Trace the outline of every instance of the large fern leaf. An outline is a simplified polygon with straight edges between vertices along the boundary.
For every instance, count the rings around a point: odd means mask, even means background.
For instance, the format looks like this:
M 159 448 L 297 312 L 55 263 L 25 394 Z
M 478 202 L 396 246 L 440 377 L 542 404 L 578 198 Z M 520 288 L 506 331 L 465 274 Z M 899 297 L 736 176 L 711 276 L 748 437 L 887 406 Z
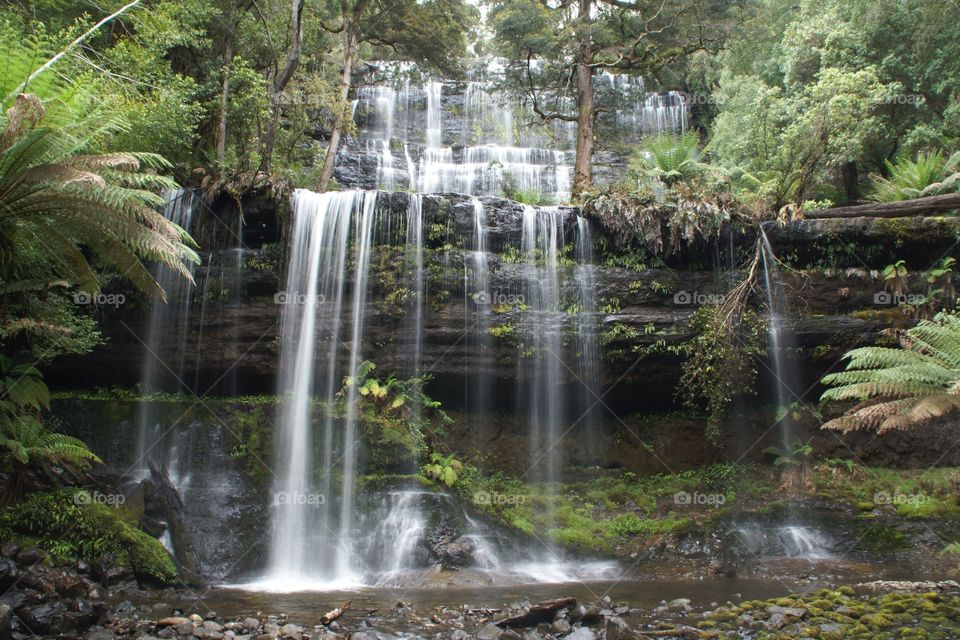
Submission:
M 960 316 L 943 311 L 932 320 L 924 320 L 906 332 L 900 349 L 873 347 L 856 348 L 844 356 L 849 360 L 846 370 L 824 376 L 821 382 L 832 387 L 823 392 L 822 400 L 857 400 L 862 401 L 842 416 L 823 424 L 824 428 L 841 430 L 874 429 L 881 433 L 894 429 L 904 429 L 923 424 L 960 410 Z

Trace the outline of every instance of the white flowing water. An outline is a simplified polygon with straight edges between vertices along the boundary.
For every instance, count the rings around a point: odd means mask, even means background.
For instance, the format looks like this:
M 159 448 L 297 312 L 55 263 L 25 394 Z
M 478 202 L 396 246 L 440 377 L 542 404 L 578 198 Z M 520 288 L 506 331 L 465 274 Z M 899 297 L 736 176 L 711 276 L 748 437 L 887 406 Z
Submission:
M 781 439 L 785 452 L 791 447 L 794 434 L 793 421 L 788 407 L 800 400 L 795 383 L 797 377 L 786 357 L 788 350 L 793 347 L 791 334 L 786 324 L 789 313 L 786 297 L 779 282 L 776 280 L 777 260 L 766 234 L 761 225 L 760 229 L 761 249 L 769 316 L 769 329 L 770 357 L 776 392 L 777 410 Z
M 465 405 L 472 418 L 474 443 L 479 448 L 489 431 L 489 420 L 491 409 L 491 373 L 493 346 L 489 332 L 493 310 L 502 302 L 509 302 L 510 298 L 504 298 L 504 292 L 491 291 L 488 262 L 487 231 L 486 215 L 482 202 L 474 195 L 471 199 L 473 218 L 472 259 L 465 261 L 465 295 L 464 306 L 465 357 L 476 363 L 469 376 L 465 376 Z
M 266 584 L 313 585 L 318 579 L 336 585 L 360 583 L 361 570 L 354 564 L 352 538 L 356 452 L 355 429 L 355 386 L 348 390 L 343 422 L 335 421 L 332 412 L 319 409 L 332 407 L 343 376 L 355 375 L 361 359 L 365 290 L 377 193 L 354 191 L 318 194 L 298 190 L 295 195 L 289 266 L 285 289 L 276 299 L 281 305 L 281 374 L 278 391 L 283 403 L 276 438 L 278 469 L 274 484 L 271 546 Z M 316 422 L 323 422 L 321 463 L 315 468 L 313 436 Z M 346 291 L 347 273 L 353 256 L 353 292 Z M 343 342 L 350 345 L 345 365 L 340 357 Z M 319 353 L 325 353 L 325 367 L 316 367 Z M 350 241 L 356 242 L 356 255 L 350 256 Z M 334 474 L 339 489 L 334 497 Z M 349 318 L 350 326 L 344 326 L 343 317 Z
M 542 122 L 529 105 L 518 102 L 496 88 L 502 69 L 493 63 L 482 73 L 473 73 L 464 88 L 432 78 L 418 85 L 408 77 L 359 88 L 354 111 L 362 153 L 376 161 L 376 187 L 390 190 L 399 187 L 404 179 L 407 188 L 423 193 L 450 192 L 481 195 L 509 195 L 522 192 L 525 199 L 537 198 L 559 204 L 569 201 L 577 123 L 561 119 Z M 687 128 L 688 106 L 680 92 L 649 93 L 640 77 L 605 73 L 598 76 L 597 85 L 602 98 L 616 105 L 612 123 L 625 131 L 628 139 L 657 134 L 682 132 Z M 392 149 L 404 149 L 403 169 L 399 168 Z M 558 104 L 569 111 L 576 107 L 569 98 L 560 98 Z
M 596 290 L 596 267 L 593 263 L 593 242 L 589 224 L 586 218 L 578 215 L 577 220 L 575 255 L 577 262 L 575 269 L 575 277 L 580 295 L 579 306 L 576 310 L 577 326 L 577 376 L 580 383 L 580 409 L 582 413 L 576 419 L 575 425 L 583 436 L 583 440 L 591 456 L 599 456 L 601 452 L 597 434 L 603 403 L 601 388 L 600 353 L 597 334 L 597 330 L 600 325 L 600 319 L 597 311 Z
M 527 410 L 531 455 L 530 477 L 551 484 L 559 480 L 559 462 L 562 449 L 561 424 L 564 403 L 560 390 L 562 366 L 560 291 L 558 273 L 558 253 L 561 242 L 561 213 L 556 207 L 535 208 L 528 205 L 524 207 L 521 247 L 525 261 L 526 284 L 524 304 L 528 306 L 533 319 L 532 338 L 533 353 L 522 361 L 518 383 L 524 387 L 518 394 Z
M 182 390 L 187 387 L 186 358 L 193 298 L 193 286 L 179 274 L 161 264 L 153 274 L 166 293 L 167 302 L 156 301 L 152 304 L 145 337 L 143 341 L 146 352 L 141 379 L 141 394 L 148 395 L 159 391 Z M 129 474 L 139 479 L 149 475 L 148 462 L 155 459 L 161 462 L 162 448 L 156 447 L 164 433 L 153 403 L 140 403 L 136 420 L 137 436 L 137 458 Z M 162 212 L 166 218 L 190 232 L 196 207 L 194 192 L 187 189 L 169 189 L 162 194 L 166 202 Z M 194 275 L 195 264 L 189 263 L 188 270 Z

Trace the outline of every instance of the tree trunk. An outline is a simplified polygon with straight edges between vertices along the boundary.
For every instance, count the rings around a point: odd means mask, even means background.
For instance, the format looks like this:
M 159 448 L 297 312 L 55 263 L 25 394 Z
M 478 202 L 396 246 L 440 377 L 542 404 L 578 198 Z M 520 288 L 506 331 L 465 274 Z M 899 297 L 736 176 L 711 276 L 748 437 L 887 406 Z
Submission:
M 223 167 L 225 160 L 225 155 L 227 124 L 227 113 L 229 102 L 229 98 L 230 84 L 228 67 L 232 61 L 233 55 L 233 51 L 232 42 L 228 39 L 225 45 L 223 60 L 223 73 L 221 95 L 220 113 L 216 137 L 216 157 L 218 168 L 218 172 L 222 172 Z
M 343 33 L 344 47 L 344 67 L 339 89 L 337 111 L 334 119 L 334 123 L 320 178 L 317 187 L 318 192 L 326 191 L 331 179 L 341 137 L 345 117 L 347 117 L 347 111 L 344 107 L 348 97 L 352 78 L 352 61 L 356 40 L 353 25 L 344 25 Z
M 591 64 L 593 54 L 589 34 L 578 44 L 579 60 L 575 68 L 578 106 L 576 149 L 572 190 L 572 196 L 575 198 L 591 187 L 591 176 L 594 135 L 595 105 Z M 579 0 L 578 18 L 582 24 L 589 22 L 592 0 Z
M 278 122 L 280 115 L 280 95 L 292 77 L 299 64 L 303 38 L 302 19 L 304 0 L 292 0 L 291 13 L 291 43 L 284 66 L 274 78 L 271 84 L 272 95 L 271 106 L 271 116 L 263 137 L 263 146 L 261 156 L 260 172 L 269 172 L 272 165 L 272 155 L 275 145 Z
M 833 208 L 804 213 L 804 217 L 808 219 L 871 217 L 891 218 L 922 215 L 942 211 L 956 209 L 960 210 L 960 193 L 954 193 L 894 202 L 876 203 L 844 207 Z

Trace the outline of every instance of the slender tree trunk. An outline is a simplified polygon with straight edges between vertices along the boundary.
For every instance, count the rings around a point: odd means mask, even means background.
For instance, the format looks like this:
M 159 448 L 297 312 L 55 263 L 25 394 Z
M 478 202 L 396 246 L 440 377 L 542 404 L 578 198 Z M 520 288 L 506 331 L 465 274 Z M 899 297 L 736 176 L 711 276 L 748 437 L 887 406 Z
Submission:
M 232 43 L 229 39 L 225 45 L 223 60 L 224 64 L 221 93 L 220 113 L 216 137 L 216 157 L 218 168 L 218 172 L 222 172 L 225 160 L 226 135 L 227 131 L 227 114 L 229 103 L 229 98 L 230 84 L 228 67 L 232 61 L 233 55 L 233 48 Z
M 291 42 L 283 69 L 278 72 L 271 83 L 272 95 L 271 116 L 263 137 L 263 144 L 260 171 L 269 173 L 272 163 L 272 156 L 275 145 L 278 122 L 280 115 L 280 95 L 288 84 L 298 66 L 302 47 L 303 32 L 302 27 L 302 16 L 304 0 L 292 0 L 291 13 Z
M 592 155 L 593 151 L 595 110 L 592 71 L 589 65 L 592 60 L 592 47 L 587 34 L 578 44 L 579 60 L 575 70 L 578 108 L 576 146 L 572 193 L 575 198 L 590 188 L 592 177 Z M 578 18 L 581 23 L 581 28 L 589 22 L 592 0 L 579 0 Z
M 345 25 L 343 30 L 344 48 L 344 66 L 338 94 L 338 110 L 334 119 L 334 123 L 320 178 L 317 187 L 318 192 L 326 191 L 331 179 L 344 123 L 344 119 L 349 115 L 344 107 L 348 97 L 352 78 L 352 62 L 356 40 L 356 36 L 351 25 Z

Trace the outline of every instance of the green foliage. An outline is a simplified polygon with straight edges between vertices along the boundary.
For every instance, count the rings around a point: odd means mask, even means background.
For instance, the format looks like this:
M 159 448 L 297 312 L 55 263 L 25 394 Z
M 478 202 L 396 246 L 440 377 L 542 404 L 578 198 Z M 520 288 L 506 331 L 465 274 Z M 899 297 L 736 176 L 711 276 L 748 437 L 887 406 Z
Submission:
M 444 455 L 435 452 L 430 455 L 431 462 L 423 466 L 422 471 L 425 476 L 439 481 L 449 487 L 451 487 L 455 485 L 463 468 L 463 464 L 454 458 L 454 454 Z
M 415 459 L 424 443 L 424 431 L 430 426 L 432 418 L 437 418 L 443 425 L 451 420 L 440 408 L 440 403 L 431 399 L 422 389 L 431 377 L 424 376 L 401 380 L 392 375 L 384 379 L 373 377 L 372 373 L 377 366 L 372 362 L 365 361 L 359 365 L 356 377 L 345 376 L 342 389 L 337 393 L 337 405 L 331 408 L 337 415 L 344 415 L 348 409 L 351 398 L 355 401 L 356 417 L 366 429 L 366 434 L 374 448 L 388 449 L 396 446 L 403 456 Z
M 891 202 L 956 192 L 960 189 L 960 152 L 953 154 L 949 159 L 945 159 L 942 151 L 938 150 L 933 152 L 920 152 L 915 160 L 902 155 L 892 162 L 888 160 L 885 164 L 889 177 L 872 176 L 873 189 L 871 199 L 878 202 Z
M 10 457 L 20 465 L 42 466 L 48 464 L 57 464 L 85 468 L 92 462 L 100 462 L 99 458 L 89 450 L 83 442 L 75 438 L 50 431 L 41 422 L 41 410 L 49 408 L 50 395 L 39 371 L 30 363 L 20 363 L 0 354 L 0 452 L 0 458 Z
M 735 327 L 731 327 L 728 321 L 720 311 L 723 307 L 701 307 L 691 316 L 690 325 L 696 337 L 678 348 L 686 357 L 677 393 L 686 406 L 693 408 L 705 407 L 708 415 L 707 438 L 718 443 L 726 412 L 733 400 L 752 390 L 757 376 L 756 359 L 764 356 L 766 333 L 763 321 L 752 309 L 743 309 Z
M 714 96 L 718 109 L 708 150 L 731 169 L 740 192 L 767 210 L 811 199 L 857 197 L 860 188 L 855 176 L 882 171 L 888 158 L 943 147 L 957 138 L 960 95 L 955 91 L 960 75 L 952 61 L 960 54 L 960 7 L 951 3 L 936 8 L 923 0 L 889 3 L 806 0 L 787 6 L 777 0 L 762 0 L 750 6 L 753 19 L 745 22 L 701 84 L 707 90 L 716 85 Z M 900 37 L 905 32 L 923 34 L 914 40 Z
M 778 466 L 799 467 L 805 465 L 813 450 L 810 439 L 805 441 L 797 437 L 795 437 L 788 442 L 780 446 L 770 446 L 764 449 L 763 453 L 769 454 L 774 456 L 773 465 Z
M 646 139 L 635 151 L 629 168 L 641 176 L 658 179 L 668 185 L 683 179 L 689 180 L 697 177 L 709 168 L 698 161 L 698 151 L 699 139 L 697 134 L 691 131 L 678 136 L 668 134 Z
M 0 77 L 0 128 L 4 129 L 0 152 L 0 297 L 78 284 L 88 293 L 100 292 L 100 284 L 84 250 L 114 268 L 140 290 L 162 298 L 164 293 L 143 261 L 159 262 L 190 279 L 184 261 L 198 261 L 186 232 L 155 211 L 164 201 L 151 190 L 170 187 L 175 183 L 152 172 L 169 168 L 165 160 L 152 153 L 100 153 L 108 137 L 128 127 L 125 119 L 115 113 L 98 80 L 86 74 L 65 77 L 55 68 L 40 74 L 26 89 L 35 93 L 19 94 L 36 65 L 37 55 L 47 55 L 43 39 L 25 38 L 7 23 L 0 23 L 0 46 L 10 54 Z M 21 331 L 31 331 L 31 322 L 20 321 Z
M 467 464 L 454 490 L 486 514 L 521 532 L 540 537 L 544 535 L 564 546 L 577 550 L 609 552 L 635 539 L 646 540 L 653 536 L 680 532 L 696 518 L 708 520 L 722 515 L 724 511 L 713 507 L 704 512 L 675 513 L 677 492 L 715 492 L 728 496 L 759 496 L 770 490 L 768 481 L 759 468 L 731 463 L 722 463 L 678 473 L 638 478 L 635 474 L 603 475 L 575 482 L 543 484 L 526 483 L 499 473 L 486 477 Z
M 899 348 L 865 347 L 851 350 L 843 357 L 848 360 L 846 370 L 825 376 L 821 382 L 832 387 L 823 393 L 822 400 L 855 400 L 860 402 L 844 415 L 824 424 L 824 428 L 843 430 L 874 429 L 881 433 L 894 429 L 907 429 L 955 412 L 960 406 L 960 396 L 956 393 L 960 385 L 960 317 L 953 313 L 941 312 L 931 320 L 921 320 L 918 325 L 906 331 Z
M 507 171 L 503 171 L 501 178 L 501 191 L 504 197 L 522 204 L 535 205 L 545 205 L 552 204 L 551 199 L 542 192 L 536 189 L 521 189 L 518 185 L 515 176 Z
M 33 538 L 38 546 L 54 553 L 61 559 L 79 558 L 91 561 L 108 554 L 113 556 L 119 564 L 129 564 L 139 576 L 160 584 L 171 584 L 176 581 L 178 572 L 171 558 L 159 541 L 124 521 L 119 511 L 106 505 L 93 503 L 78 489 L 65 489 L 47 493 L 33 493 L 2 515 L 2 524 L 12 532 Z

